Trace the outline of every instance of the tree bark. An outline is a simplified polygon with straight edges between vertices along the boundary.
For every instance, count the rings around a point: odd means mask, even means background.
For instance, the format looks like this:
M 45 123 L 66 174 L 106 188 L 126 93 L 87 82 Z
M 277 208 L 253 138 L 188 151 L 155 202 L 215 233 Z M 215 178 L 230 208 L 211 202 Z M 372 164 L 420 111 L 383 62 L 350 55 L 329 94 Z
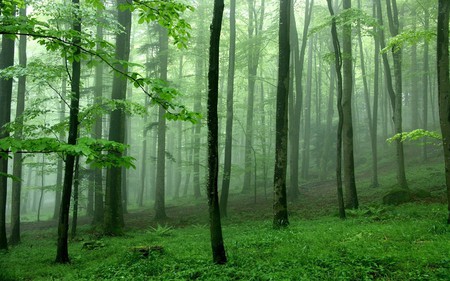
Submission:
M 400 47 L 397 51 L 393 47 L 392 52 L 394 68 L 395 88 L 393 95 L 391 98 L 391 104 L 394 112 L 393 117 L 395 133 L 398 134 L 403 132 L 402 125 L 402 105 L 403 101 L 402 84 L 402 51 Z M 408 188 L 405 171 L 404 154 L 403 143 L 399 138 L 396 142 L 397 173 L 397 180 L 400 188 Z M 399 34 L 399 24 L 396 0 L 386 0 L 387 11 L 391 36 L 393 37 Z
M 445 175 L 447 191 L 448 207 L 448 216 L 447 223 L 450 224 L 450 84 L 449 69 L 450 65 L 449 60 L 449 26 L 450 2 L 446 0 L 439 0 L 438 5 L 437 41 L 437 62 L 438 84 L 439 112 L 440 124 L 443 140 L 443 146 L 445 169 Z
M 105 210 L 104 221 L 104 232 L 108 235 L 121 235 L 123 231 L 123 224 L 124 226 L 123 216 L 121 179 L 122 175 L 122 167 L 111 167 L 107 169 Z M 130 10 L 121 10 L 121 5 L 131 2 L 127 0 L 117 0 L 118 23 L 125 28 L 124 32 L 116 35 L 116 59 L 124 61 L 129 61 L 130 45 L 131 21 L 131 14 Z M 109 140 L 121 143 L 125 143 L 125 112 L 121 109 L 116 109 L 111 112 L 109 134 Z M 112 93 L 111 99 L 122 100 L 126 100 L 127 81 L 120 76 L 116 75 L 113 80 Z M 117 63 L 116 67 L 123 72 L 127 72 L 129 67 Z
M 219 66 L 219 56 L 220 36 L 224 5 L 224 0 L 214 0 L 213 18 L 211 26 L 210 46 L 209 55 L 208 88 L 208 111 L 207 115 L 208 137 L 208 164 L 209 170 L 207 188 L 210 228 L 211 242 L 213 258 L 213 262 L 217 264 L 225 264 L 227 261 L 223 240 L 218 195 L 218 172 L 219 166 L 218 143 L 218 116 L 217 112 L 218 96 Z
M 70 154 L 66 156 L 65 162 L 64 177 L 60 212 L 58 224 L 58 239 L 57 246 L 56 263 L 69 263 L 70 261 L 68 250 L 68 240 L 69 218 L 70 204 L 75 162 L 75 156 Z M 71 93 L 70 104 L 69 129 L 67 143 L 70 145 L 74 145 L 77 143 L 79 122 L 78 118 L 80 93 L 80 83 L 81 65 L 80 60 L 73 60 L 72 67 Z M 77 13 L 73 22 L 72 30 L 80 34 L 81 30 L 81 19 Z M 81 41 L 80 37 L 75 36 L 73 42 L 75 46 L 79 45 Z M 72 2 L 76 9 L 79 9 L 79 0 L 73 0 Z M 80 53 L 80 49 L 76 48 L 74 55 L 79 57 Z
M 338 36 L 336 24 L 336 20 L 332 5 L 331 0 L 327 0 L 328 7 L 332 20 L 331 32 L 334 50 L 335 61 L 335 65 L 337 77 L 338 91 L 337 102 L 337 106 L 339 118 L 338 124 L 337 135 L 337 153 L 336 162 L 337 160 L 336 169 L 337 193 L 338 200 L 339 214 L 341 219 L 345 219 L 346 217 L 343 194 L 342 181 L 342 142 L 343 120 L 343 111 L 342 104 L 343 90 L 342 67 L 342 58 Z
M 224 156 L 224 165 L 222 185 L 222 190 L 220 200 L 220 212 L 223 218 L 227 216 L 227 212 L 228 198 L 231 175 L 232 144 L 233 124 L 233 101 L 234 83 L 235 65 L 236 43 L 236 0 L 230 0 L 230 39 L 229 52 L 228 69 L 227 92 L 227 102 L 226 109 L 227 107 L 226 122 L 225 149 Z
M 342 111 L 343 109 L 343 126 L 342 130 L 343 142 L 343 154 L 345 198 L 345 202 L 346 208 L 355 209 L 359 208 L 354 170 L 354 158 L 353 135 L 352 105 L 353 79 L 352 48 L 352 33 L 351 22 L 343 26 L 342 60 L 343 82 Z M 343 10 L 351 9 L 351 0 L 343 0 Z
M 286 228 L 289 224 L 287 208 L 286 185 L 287 159 L 288 125 L 288 97 L 289 77 L 290 55 L 290 42 L 289 35 L 290 9 L 291 7 L 290 0 L 280 0 L 279 30 L 279 52 L 277 93 L 276 112 L 276 137 L 275 158 L 274 175 L 273 220 L 273 228 Z
M 159 108 L 158 135 L 157 169 L 156 179 L 155 207 L 155 221 L 162 221 L 167 218 L 165 210 L 165 177 L 166 171 L 165 167 L 166 163 L 165 159 L 166 147 L 166 125 L 165 110 L 161 105 Z M 168 34 L 166 29 L 162 27 L 159 27 L 159 40 L 160 48 L 159 61 L 160 79 L 167 81 L 168 54 Z
M 12 186 L 11 223 L 11 229 L 10 244 L 15 245 L 19 244 L 21 240 L 20 233 L 20 220 L 21 198 L 22 181 L 13 181 Z M 17 103 L 16 110 L 16 121 L 18 124 L 19 129 L 15 133 L 15 138 L 20 139 L 22 138 L 22 131 L 23 119 L 22 114 L 24 110 L 25 106 L 26 80 L 26 76 L 19 76 L 18 81 Z M 26 68 L 27 62 L 27 55 L 26 51 L 27 45 L 26 40 L 28 39 L 23 35 L 19 35 L 19 65 Z M 13 176 L 16 178 L 22 178 L 22 156 L 18 153 L 14 154 L 13 167 Z M 20 16 L 26 17 L 26 8 L 20 8 Z

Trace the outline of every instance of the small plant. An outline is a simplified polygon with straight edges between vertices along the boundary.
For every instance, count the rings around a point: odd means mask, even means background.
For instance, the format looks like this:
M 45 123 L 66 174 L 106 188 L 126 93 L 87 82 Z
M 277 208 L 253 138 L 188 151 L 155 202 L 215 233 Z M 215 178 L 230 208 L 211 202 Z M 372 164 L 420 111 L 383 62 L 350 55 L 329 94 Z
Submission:
M 167 225 L 163 225 L 157 224 L 156 228 L 154 227 L 150 227 L 150 229 L 146 232 L 151 232 L 157 235 L 158 236 L 162 236 L 160 237 L 167 236 L 171 236 L 173 231 L 173 227 L 166 224 Z

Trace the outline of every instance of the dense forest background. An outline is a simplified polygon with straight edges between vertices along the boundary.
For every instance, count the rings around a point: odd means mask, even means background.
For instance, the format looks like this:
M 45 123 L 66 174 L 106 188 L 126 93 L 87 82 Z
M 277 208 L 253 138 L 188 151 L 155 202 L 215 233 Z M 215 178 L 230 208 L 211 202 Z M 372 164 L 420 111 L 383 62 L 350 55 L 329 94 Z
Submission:
M 153 208 L 154 221 L 161 223 L 167 222 L 166 201 L 172 206 L 204 200 L 213 191 L 207 183 L 211 167 L 208 147 L 211 143 L 207 121 L 211 82 L 210 31 L 215 1 L 54 1 L 2 1 L 1 6 L 2 32 L 0 101 L 2 114 L 1 166 L 2 248 L 7 248 L 7 235 L 11 244 L 20 242 L 20 222 L 59 220 L 57 262 L 67 262 L 67 233 L 70 212 L 71 236 L 76 237 L 77 217 L 84 217 L 110 235 L 123 235 L 124 213 Z M 410 167 L 444 162 L 439 119 L 436 29 L 438 22 L 438 6 L 435 1 L 417 0 L 353 0 L 333 1 L 317 0 L 283 1 L 263 0 L 231 1 L 226 1 L 221 28 L 218 67 L 218 194 L 222 218 L 234 215 L 226 206 L 240 195 L 259 205 L 271 200 L 274 188 L 287 194 L 284 199 L 294 206 L 298 205 L 301 189 L 325 185 L 338 186 L 336 209 L 358 209 L 358 189 L 386 188 L 379 178 L 394 170 L 396 181 L 387 188 L 392 191 L 386 199 L 401 203 L 415 196 L 409 187 Z M 285 144 L 284 183 L 277 186 L 278 152 L 280 122 L 286 125 L 287 139 L 280 141 Z M 289 76 L 284 82 L 287 93 L 285 119 L 280 118 L 280 75 L 283 59 Z M 287 40 L 287 47 L 281 47 L 282 31 L 286 24 Z M 281 225 L 289 223 L 279 219 Z

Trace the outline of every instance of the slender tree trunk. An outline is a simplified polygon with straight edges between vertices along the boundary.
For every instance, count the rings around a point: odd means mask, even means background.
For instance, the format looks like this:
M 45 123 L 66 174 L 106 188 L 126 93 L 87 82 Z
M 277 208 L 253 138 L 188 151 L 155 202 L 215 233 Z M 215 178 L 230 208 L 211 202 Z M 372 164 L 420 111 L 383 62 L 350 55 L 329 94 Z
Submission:
M 275 156 L 274 179 L 273 215 L 273 228 L 283 228 L 289 225 L 287 208 L 286 185 L 287 159 L 288 125 L 288 93 L 289 77 L 290 55 L 289 23 L 290 19 L 290 9 L 291 7 L 290 0 L 280 0 L 279 30 L 279 52 L 277 94 L 276 111 L 276 141 Z
M 440 125 L 443 138 L 443 145 L 445 169 L 445 176 L 447 189 L 448 209 L 448 218 L 447 223 L 450 224 L 450 83 L 449 70 L 450 66 L 449 59 L 449 26 L 450 2 L 446 0 L 439 0 L 437 31 L 437 62 L 438 84 L 439 107 Z
M 393 107 L 394 117 L 393 115 L 395 133 L 398 134 L 403 132 L 402 125 L 402 105 L 403 101 L 402 84 L 402 52 L 401 48 L 397 50 L 392 49 L 394 69 L 395 85 L 394 102 L 392 103 Z M 408 188 L 405 171 L 404 154 L 403 143 L 399 138 L 396 142 L 397 171 L 397 179 L 398 183 L 401 188 Z M 393 37 L 399 34 L 399 24 L 396 0 L 386 0 L 387 11 L 391 36 Z
M 224 5 L 223 0 L 214 0 L 213 18 L 211 26 L 210 46 L 209 55 L 208 88 L 208 111 L 207 115 L 208 137 L 208 166 L 209 168 L 207 190 L 209 211 L 211 242 L 213 258 L 213 262 L 217 264 L 225 264 L 227 261 L 223 240 L 221 224 L 220 212 L 218 194 L 218 172 L 219 166 L 218 143 L 218 116 L 217 112 L 218 96 L 219 64 L 219 56 L 220 36 Z
M 21 198 L 22 181 L 13 181 L 12 184 L 11 224 L 11 229 L 10 244 L 15 245 L 19 244 L 21 240 L 20 233 L 20 220 Z M 18 88 L 16 112 L 16 121 L 18 124 L 19 129 L 15 133 L 15 138 L 20 139 L 22 138 L 22 131 L 23 119 L 22 114 L 24 110 L 25 106 L 26 80 L 26 76 L 20 76 L 18 79 Z M 19 65 L 26 68 L 27 62 L 27 55 L 26 50 L 27 46 L 26 42 L 27 38 L 23 34 L 19 38 Z M 13 176 L 16 178 L 22 178 L 22 156 L 17 153 L 14 155 L 13 170 Z M 20 8 L 20 16 L 26 16 L 26 8 Z
M 422 84 L 423 106 L 423 126 L 422 126 L 424 130 L 428 130 L 428 101 L 429 91 L 428 87 L 429 85 L 428 80 L 430 76 L 429 57 L 429 45 L 428 40 L 424 40 L 423 55 L 423 71 Z M 427 30 L 429 29 L 429 12 L 426 8 L 424 18 L 424 29 Z M 426 140 L 424 140 L 423 150 L 422 157 L 425 162 L 428 157 L 428 146 L 425 144 Z
M 69 218 L 70 204 L 74 172 L 75 156 L 70 154 L 66 156 L 65 164 L 63 188 L 62 193 L 60 213 L 58 225 L 58 234 L 57 253 L 55 262 L 60 263 L 68 263 L 70 262 L 68 250 L 68 240 Z M 71 95 L 70 102 L 69 130 L 68 135 L 68 145 L 75 145 L 77 142 L 79 121 L 78 121 L 80 90 L 80 84 L 81 64 L 79 60 L 73 60 L 72 65 Z M 81 32 L 81 20 L 77 14 L 74 20 L 72 30 L 78 33 Z M 74 45 L 79 45 L 81 41 L 79 37 L 75 36 L 73 41 Z M 73 0 L 72 2 L 76 9 L 79 9 L 79 0 Z M 80 49 L 76 48 L 74 55 L 76 56 L 80 54 Z
M 63 181 L 63 176 L 64 162 L 62 158 L 59 158 L 57 164 L 56 186 L 54 212 L 53 219 L 58 219 L 61 206 L 61 201 Z M 67 94 L 67 78 L 63 75 L 61 85 L 61 96 L 62 100 L 60 102 L 59 122 L 64 122 L 65 116 L 65 101 Z M 62 141 L 66 138 L 65 132 L 60 132 L 59 136 L 59 140 Z
M 157 171 L 156 177 L 155 210 L 155 221 L 162 221 L 167 218 L 165 210 L 165 177 L 166 171 L 165 167 L 166 163 L 165 159 L 166 145 L 166 120 L 164 116 L 165 112 L 164 108 L 160 105 L 159 110 L 158 135 Z M 159 39 L 160 49 L 159 60 L 160 79 L 167 81 L 168 54 L 168 34 L 166 29 L 162 27 L 159 27 Z
M 353 135 L 352 104 L 353 79 L 352 50 L 352 34 L 351 23 L 343 25 L 342 63 L 343 79 L 343 94 L 342 99 L 343 121 L 343 129 L 342 133 L 343 139 L 343 149 L 344 181 L 346 207 L 352 209 L 358 209 L 358 201 L 354 169 L 354 158 Z M 343 0 L 343 10 L 351 9 L 351 0 Z
M 294 9 L 291 12 L 291 38 L 293 50 L 293 63 L 295 75 L 295 98 L 293 95 L 292 99 L 294 102 L 291 106 L 289 121 L 290 128 L 289 132 L 290 140 L 290 184 L 289 193 L 290 199 L 294 201 L 298 198 L 299 175 L 299 162 L 300 142 L 299 144 L 300 134 L 301 114 L 303 102 L 303 85 L 302 81 L 304 60 L 308 35 L 309 26 L 312 16 L 312 9 L 314 4 L 314 0 L 306 0 L 305 5 L 305 17 L 303 30 L 301 47 L 299 47 L 299 41 L 295 18 Z
M 39 223 L 40 219 L 40 216 L 42 205 L 43 200 L 45 191 L 45 165 L 46 165 L 45 161 L 44 154 L 42 155 L 41 170 L 41 187 L 39 193 L 39 201 L 37 211 L 37 220 Z
M 120 235 L 123 231 L 122 229 L 124 224 L 123 215 L 121 179 L 122 173 L 122 167 L 111 167 L 107 169 L 105 210 L 104 221 L 104 230 L 107 235 Z M 131 21 L 131 12 L 128 10 L 122 10 L 119 6 L 131 2 L 127 0 L 117 0 L 118 19 L 118 23 L 126 28 L 124 32 L 116 36 L 116 59 L 124 61 L 129 61 L 130 45 Z M 121 143 L 125 142 L 126 123 L 125 118 L 125 112 L 121 109 L 116 109 L 111 112 L 109 134 L 109 140 Z M 125 79 L 116 75 L 113 79 L 112 94 L 112 99 L 121 100 L 126 100 L 126 95 L 127 83 Z M 127 72 L 129 67 L 118 64 L 116 67 L 121 71 Z
M 309 177 L 310 155 L 311 130 L 311 101 L 312 93 L 313 59 L 313 38 L 310 38 L 308 46 L 308 54 L 307 77 L 306 90 L 305 94 L 304 115 L 304 131 L 303 154 L 301 174 L 303 179 L 307 180 Z
M 343 92 L 342 65 L 342 58 L 338 36 L 336 24 L 336 20 L 333 9 L 332 5 L 331 0 L 327 0 L 328 7 L 330 14 L 332 17 L 332 22 L 331 31 L 334 50 L 336 72 L 337 76 L 338 91 L 337 102 L 337 106 L 339 117 L 337 133 L 337 156 L 336 158 L 337 162 L 336 169 L 337 191 L 338 202 L 339 210 L 339 214 L 341 219 L 345 219 L 346 217 L 343 194 L 342 181 L 342 142 L 343 120 L 343 113 L 342 102 Z
M 204 57 L 200 54 L 204 53 L 204 40 L 205 42 L 204 34 L 205 30 L 199 30 L 198 38 L 196 43 L 197 55 L 195 63 L 195 76 L 196 92 L 194 106 L 194 112 L 201 112 L 202 108 L 201 99 L 203 95 L 204 87 Z M 193 138 L 194 138 L 193 157 L 193 174 L 194 196 L 197 200 L 201 195 L 200 182 L 200 158 L 201 136 L 201 124 L 196 124 L 195 126 Z M 205 18 L 205 5 L 204 1 L 199 1 L 199 5 L 197 9 L 200 21 L 199 22 L 200 29 L 205 26 L 204 20 Z
M 80 178 L 79 169 L 79 156 L 77 156 L 75 162 L 74 178 L 74 182 L 73 203 L 74 201 L 72 217 L 71 232 L 71 239 L 73 239 L 76 237 L 77 229 L 78 216 L 79 202 L 79 182 Z
M 231 175 L 232 142 L 233 116 L 233 102 L 234 82 L 235 64 L 236 42 L 236 20 L 235 16 L 236 12 L 236 0 L 230 0 L 230 39 L 229 52 L 228 69 L 227 92 L 227 103 L 226 126 L 225 146 L 224 161 L 224 168 L 222 184 L 222 190 L 220 200 L 220 212 L 223 217 L 227 216 L 228 197 Z

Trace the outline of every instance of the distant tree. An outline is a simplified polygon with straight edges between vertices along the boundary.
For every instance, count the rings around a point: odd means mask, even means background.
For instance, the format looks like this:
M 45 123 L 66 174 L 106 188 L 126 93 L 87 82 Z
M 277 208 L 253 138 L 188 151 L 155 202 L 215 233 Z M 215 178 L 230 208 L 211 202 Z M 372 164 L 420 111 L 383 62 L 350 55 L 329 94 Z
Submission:
M 403 131 L 402 126 L 402 106 L 403 102 L 402 75 L 402 52 L 401 47 L 396 47 L 392 49 L 393 62 L 394 66 L 395 88 L 392 84 L 392 78 L 390 74 L 389 66 L 386 53 L 383 56 L 383 60 L 385 71 L 385 76 L 392 109 L 393 109 L 393 120 L 395 133 L 400 133 Z M 408 188 L 405 171 L 404 154 L 403 143 L 397 140 L 396 145 L 397 173 L 397 179 L 398 183 L 401 188 Z M 392 37 L 397 36 L 399 33 L 400 25 L 398 17 L 398 10 L 396 0 L 386 0 L 386 4 L 389 24 L 389 29 Z M 377 11 L 380 25 L 382 23 L 381 0 L 378 0 L 378 9 Z M 382 50 L 384 47 L 384 35 L 382 35 L 380 41 Z M 383 30 L 381 28 L 379 33 L 383 34 Z
M 208 138 L 208 165 L 209 171 L 207 185 L 207 191 L 209 212 L 210 230 L 213 262 L 217 264 L 225 264 L 227 259 L 223 241 L 220 212 L 218 193 L 218 175 L 219 165 L 218 142 L 218 115 L 217 108 L 218 104 L 219 78 L 219 57 L 220 37 L 224 6 L 224 0 L 214 0 L 213 18 L 211 26 L 211 30 L 209 54 L 208 89 L 208 111 L 207 116 Z
M 328 7 L 331 17 L 332 17 L 331 30 L 333 45 L 335 61 L 335 65 L 337 77 L 337 88 L 338 92 L 337 101 L 337 105 L 339 117 L 337 133 L 337 143 L 336 148 L 337 154 L 336 159 L 337 163 L 336 168 L 337 194 L 340 218 L 344 219 L 346 217 L 345 210 L 343 194 L 342 183 L 342 140 L 343 118 L 342 98 L 343 94 L 342 64 L 342 55 L 341 53 L 337 30 L 336 19 L 331 0 L 327 0 Z
M 273 228 L 281 228 L 289 226 L 287 207 L 286 184 L 288 138 L 288 97 L 290 54 L 289 24 L 290 18 L 290 11 L 291 5 L 290 0 L 280 0 L 279 29 L 279 50 L 277 94 L 276 111 L 276 139 L 275 156 L 274 179 L 273 215 Z
M 122 167 L 110 167 L 107 171 L 105 201 L 104 232 L 110 235 L 117 235 L 122 233 L 122 228 L 124 224 L 123 218 L 121 181 L 122 171 Z M 117 0 L 118 23 L 125 28 L 124 31 L 116 36 L 116 47 L 115 51 L 116 59 L 122 61 L 129 61 L 130 45 L 131 21 L 131 11 L 122 7 L 130 1 L 124 0 Z M 109 140 L 121 143 L 125 143 L 125 112 L 123 108 L 117 108 L 111 112 L 109 132 Z M 118 75 L 115 75 L 113 79 L 112 94 L 111 98 L 114 100 L 126 100 L 127 81 Z M 124 73 L 128 73 L 128 65 L 117 64 L 116 68 Z
M 227 92 L 227 99 L 226 130 L 225 141 L 224 164 L 222 186 L 222 190 L 220 200 L 220 210 L 222 217 L 226 217 L 227 215 L 228 196 L 231 177 L 232 147 L 233 110 L 233 100 L 235 72 L 236 39 L 236 0 L 230 0 L 230 39 L 228 63 Z
M 438 84 L 439 110 L 441 132 L 442 132 L 443 145 L 445 168 L 445 176 L 447 189 L 448 209 L 448 216 L 447 223 L 450 224 L 450 83 L 449 70 L 450 66 L 449 59 L 449 28 L 450 6 L 450 2 L 446 0 L 439 0 L 438 5 L 437 41 L 437 62 Z
M 158 116 L 158 142 L 157 163 L 157 167 L 155 189 L 155 221 L 161 221 L 167 218 L 165 210 L 165 194 L 166 160 L 165 162 L 166 154 L 166 126 L 165 109 L 160 105 Z M 159 33 L 159 70 L 160 80 L 167 81 L 168 55 L 168 39 L 167 30 L 162 27 L 158 27 Z

